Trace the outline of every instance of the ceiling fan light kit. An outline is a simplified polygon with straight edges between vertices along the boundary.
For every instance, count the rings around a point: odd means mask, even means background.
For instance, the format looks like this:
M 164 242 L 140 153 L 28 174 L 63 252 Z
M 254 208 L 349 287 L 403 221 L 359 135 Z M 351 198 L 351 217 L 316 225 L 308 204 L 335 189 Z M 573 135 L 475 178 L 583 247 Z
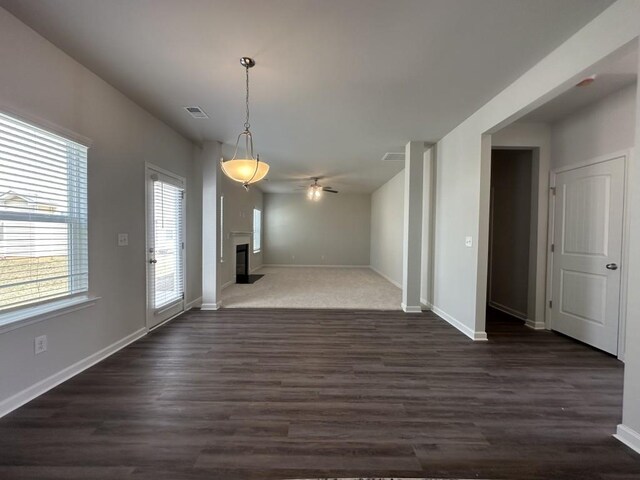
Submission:
M 318 184 L 319 177 L 313 177 L 314 183 L 308 187 L 307 196 L 310 200 L 315 201 L 319 201 L 324 193 L 322 192 L 336 193 L 340 193 L 336 190 L 332 189 L 332 187 L 324 187 Z
M 221 159 L 221 169 L 226 176 L 237 182 L 242 183 L 243 187 L 248 190 L 250 184 L 256 183 L 265 178 L 269 170 L 269 165 L 259 159 L 259 155 L 254 154 L 252 134 L 250 130 L 249 115 L 249 69 L 255 66 L 255 60 L 249 57 L 243 57 L 239 60 L 246 72 L 246 120 L 244 126 L 244 130 L 238 135 L 233 156 L 230 160 Z M 241 142 L 241 138 L 244 138 L 244 142 L 245 156 L 238 156 L 239 147 Z
M 307 195 L 310 200 L 315 201 L 319 201 L 322 196 L 322 188 L 318 185 L 311 185 L 308 191 Z

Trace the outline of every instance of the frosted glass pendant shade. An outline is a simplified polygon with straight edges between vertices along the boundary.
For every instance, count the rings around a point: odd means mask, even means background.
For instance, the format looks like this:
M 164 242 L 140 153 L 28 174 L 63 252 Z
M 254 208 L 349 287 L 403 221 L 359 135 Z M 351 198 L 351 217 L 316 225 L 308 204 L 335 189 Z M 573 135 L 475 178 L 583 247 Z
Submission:
M 221 167 L 225 175 L 237 182 L 247 185 L 261 181 L 267 174 L 269 170 L 269 166 L 267 163 L 253 159 L 233 159 L 221 162 Z

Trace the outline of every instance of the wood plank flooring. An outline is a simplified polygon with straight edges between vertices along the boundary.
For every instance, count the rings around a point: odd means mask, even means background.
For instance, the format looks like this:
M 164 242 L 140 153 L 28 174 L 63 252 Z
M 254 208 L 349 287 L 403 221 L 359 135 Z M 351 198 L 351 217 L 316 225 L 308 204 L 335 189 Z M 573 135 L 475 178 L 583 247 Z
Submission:
M 552 332 L 535 332 L 515 323 L 497 322 L 489 332 L 490 342 L 472 342 L 433 314 L 407 315 L 399 312 L 291 310 L 224 310 L 217 312 L 191 311 L 0 420 L 0 479 L 211 479 L 240 480 L 308 478 L 327 476 L 383 476 L 510 479 L 588 479 L 627 480 L 640 478 L 640 457 L 610 436 L 620 421 L 623 367 L 616 359 Z

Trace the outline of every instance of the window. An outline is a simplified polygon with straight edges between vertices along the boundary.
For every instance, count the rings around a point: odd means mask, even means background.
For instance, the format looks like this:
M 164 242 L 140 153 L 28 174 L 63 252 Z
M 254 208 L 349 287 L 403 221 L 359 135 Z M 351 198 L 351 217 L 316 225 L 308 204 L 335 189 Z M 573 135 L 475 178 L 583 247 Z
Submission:
M 33 303 L 86 292 L 88 288 L 87 204 L 87 148 L 84 146 L 11 117 L 0 113 L 0 256 L 0 313 Z
M 254 208 L 253 213 L 253 253 L 259 253 L 261 249 L 261 211 Z

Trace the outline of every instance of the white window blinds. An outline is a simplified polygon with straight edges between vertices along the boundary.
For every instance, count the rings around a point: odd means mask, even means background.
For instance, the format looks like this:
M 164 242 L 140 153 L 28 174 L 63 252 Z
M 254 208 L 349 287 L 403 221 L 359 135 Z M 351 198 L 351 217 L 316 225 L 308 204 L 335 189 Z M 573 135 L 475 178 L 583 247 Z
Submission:
M 261 211 L 257 209 L 253 209 L 253 253 L 258 253 L 261 249 Z
M 49 299 L 86 292 L 88 288 L 87 210 L 87 147 L 26 123 L 10 116 L 0 113 L 0 312 Z
M 153 227 L 154 269 L 152 277 L 153 301 L 154 308 L 159 309 L 183 299 L 184 288 L 183 277 L 183 262 L 182 258 L 183 244 L 182 230 L 183 220 L 183 188 L 172 184 L 158 180 L 153 183 Z

